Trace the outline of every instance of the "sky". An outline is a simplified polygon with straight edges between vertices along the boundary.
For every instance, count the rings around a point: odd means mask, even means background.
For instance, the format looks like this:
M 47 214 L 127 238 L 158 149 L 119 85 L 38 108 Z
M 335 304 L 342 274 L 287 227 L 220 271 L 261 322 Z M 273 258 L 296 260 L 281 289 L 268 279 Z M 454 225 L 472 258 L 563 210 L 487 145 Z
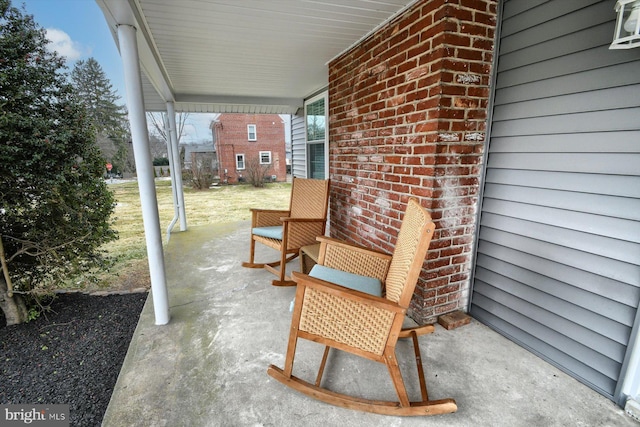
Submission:
M 125 104 L 125 87 L 122 63 L 116 44 L 100 9 L 94 0 L 12 0 L 12 4 L 17 7 L 24 5 L 27 13 L 34 16 L 35 22 L 47 31 L 47 37 L 51 42 L 50 47 L 54 49 L 67 59 L 67 65 L 71 71 L 77 60 L 85 60 L 92 57 L 99 63 L 116 92 L 121 98 L 120 104 Z M 188 143 L 211 141 L 211 131 L 207 128 L 213 114 L 198 114 L 194 113 L 189 116 L 181 142 Z

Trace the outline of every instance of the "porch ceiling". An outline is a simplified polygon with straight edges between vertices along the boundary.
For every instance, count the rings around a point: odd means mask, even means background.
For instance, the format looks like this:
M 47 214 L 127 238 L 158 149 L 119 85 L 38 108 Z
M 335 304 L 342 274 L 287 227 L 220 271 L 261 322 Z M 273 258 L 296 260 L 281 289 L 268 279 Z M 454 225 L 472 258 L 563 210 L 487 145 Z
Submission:
M 196 112 L 293 114 L 301 106 L 304 98 L 326 87 L 329 61 L 405 9 L 417 0 L 136 0 L 97 0 L 117 44 L 117 24 L 130 24 L 137 28 L 138 46 L 143 74 L 143 86 L 146 108 L 150 111 L 166 110 L 166 101 L 174 100 L 176 111 Z

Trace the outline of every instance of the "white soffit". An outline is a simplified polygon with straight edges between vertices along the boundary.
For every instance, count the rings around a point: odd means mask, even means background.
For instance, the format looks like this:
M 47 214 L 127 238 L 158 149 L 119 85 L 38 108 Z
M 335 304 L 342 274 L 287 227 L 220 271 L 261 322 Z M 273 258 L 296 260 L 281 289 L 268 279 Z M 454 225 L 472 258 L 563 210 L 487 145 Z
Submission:
M 304 98 L 328 85 L 327 63 L 416 1 L 413 0 L 166 0 L 97 0 L 114 35 L 119 22 L 137 26 L 141 64 L 144 71 L 143 84 L 146 105 L 148 110 L 164 110 L 166 100 L 174 100 L 176 111 L 292 114 L 301 106 Z

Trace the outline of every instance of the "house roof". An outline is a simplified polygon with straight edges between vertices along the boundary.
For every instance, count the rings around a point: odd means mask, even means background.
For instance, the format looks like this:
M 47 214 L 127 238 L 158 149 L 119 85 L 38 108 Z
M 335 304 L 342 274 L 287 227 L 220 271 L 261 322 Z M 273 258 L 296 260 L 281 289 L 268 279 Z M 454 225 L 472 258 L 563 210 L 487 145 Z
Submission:
M 97 0 L 117 44 L 117 24 L 128 24 L 136 26 L 146 109 L 150 111 L 165 111 L 167 101 L 173 101 L 177 112 L 259 113 L 292 114 L 303 105 L 303 99 L 327 87 L 329 62 L 411 5 L 415 0 L 131 0 Z

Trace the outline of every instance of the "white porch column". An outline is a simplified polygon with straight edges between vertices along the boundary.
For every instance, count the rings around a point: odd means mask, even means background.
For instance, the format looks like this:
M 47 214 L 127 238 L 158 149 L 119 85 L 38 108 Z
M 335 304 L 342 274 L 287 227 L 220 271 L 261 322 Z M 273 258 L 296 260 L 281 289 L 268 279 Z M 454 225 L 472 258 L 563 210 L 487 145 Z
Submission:
M 156 325 L 163 325 L 169 323 L 168 294 L 166 284 L 165 269 L 161 233 L 154 179 L 153 168 L 149 146 L 149 140 L 144 105 L 137 44 L 136 37 L 136 28 L 130 25 L 118 25 L 118 36 L 125 77 L 126 96 L 140 195 L 146 241 Z
M 622 385 L 622 395 L 625 396 L 627 400 L 622 402 L 618 402 L 630 415 L 637 419 L 640 419 L 640 336 L 636 336 L 633 342 L 630 358 Z
M 176 124 L 174 103 L 169 101 L 167 104 L 167 112 L 170 131 L 170 137 L 169 142 L 172 148 L 170 151 L 172 154 L 172 177 L 174 178 L 176 195 L 177 195 L 178 207 L 180 223 L 180 231 L 187 231 L 187 225 L 184 200 L 184 196 L 180 155 L 178 141 L 177 128 Z
M 169 168 L 170 172 L 171 188 L 174 211 L 174 215 L 167 228 L 167 243 L 170 243 L 171 233 L 173 228 L 180 217 L 176 180 L 176 170 L 174 166 L 173 146 L 171 142 L 171 129 L 167 112 L 162 113 L 162 121 L 163 129 L 166 134 L 166 145 L 168 154 Z

